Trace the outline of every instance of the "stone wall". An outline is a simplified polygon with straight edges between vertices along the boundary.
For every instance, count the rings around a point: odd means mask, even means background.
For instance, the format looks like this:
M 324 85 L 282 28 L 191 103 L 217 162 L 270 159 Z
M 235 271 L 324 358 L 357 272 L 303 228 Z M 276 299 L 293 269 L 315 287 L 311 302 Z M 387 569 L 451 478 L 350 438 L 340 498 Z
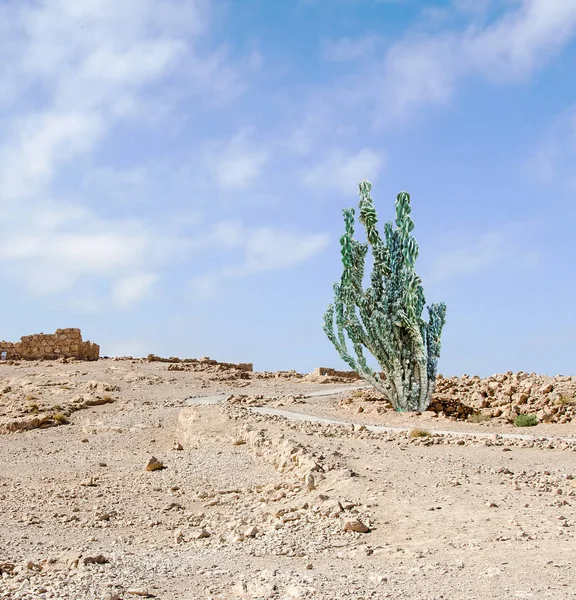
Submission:
M 99 358 L 100 349 L 99 345 L 88 341 L 83 341 L 80 329 L 76 328 L 57 329 L 54 334 L 46 334 L 42 333 L 22 337 L 20 341 L 15 343 L 0 340 L 0 359 L 2 353 L 6 353 L 5 360 L 21 359 L 26 360 L 68 358 L 74 358 L 82 360 L 95 360 Z
M 356 372 L 352 371 L 339 371 L 331 368 L 321 367 L 317 367 L 312 371 L 311 376 L 320 376 L 337 377 L 351 379 L 360 379 L 360 376 Z
M 177 363 L 207 366 L 217 366 L 232 369 L 236 369 L 248 372 L 253 372 L 253 363 L 228 363 L 222 362 L 206 357 L 200 359 L 172 357 L 166 358 L 158 356 L 150 353 L 147 358 L 147 362 L 156 362 Z

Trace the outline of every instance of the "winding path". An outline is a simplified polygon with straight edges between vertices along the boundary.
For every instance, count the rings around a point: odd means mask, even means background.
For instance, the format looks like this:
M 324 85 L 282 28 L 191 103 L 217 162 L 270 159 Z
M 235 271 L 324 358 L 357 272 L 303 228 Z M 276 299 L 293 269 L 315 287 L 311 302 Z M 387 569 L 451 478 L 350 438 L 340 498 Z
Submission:
M 381 433 L 404 432 L 411 431 L 411 427 L 396 427 L 367 424 L 335 419 L 270 407 L 262 406 L 260 407 L 251 407 L 247 409 L 256 414 L 279 416 L 294 421 L 359 427 L 364 426 L 368 431 Z M 546 436 L 536 436 L 528 434 L 468 432 L 449 430 L 431 430 L 431 434 L 460 437 L 468 437 L 490 439 L 505 439 L 529 441 L 553 441 L 576 442 L 576 437 Z M 197 406 L 220 404 L 233 394 L 222 394 L 210 396 L 187 398 L 185 404 Z M 305 398 L 335 395 L 340 393 L 369 388 L 371 386 L 349 386 L 299 394 Z

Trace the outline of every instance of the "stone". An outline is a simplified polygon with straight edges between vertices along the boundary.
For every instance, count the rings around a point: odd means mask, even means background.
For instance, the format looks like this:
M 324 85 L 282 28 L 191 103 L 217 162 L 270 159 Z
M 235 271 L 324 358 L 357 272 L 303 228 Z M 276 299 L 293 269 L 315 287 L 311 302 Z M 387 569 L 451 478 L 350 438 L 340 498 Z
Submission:
M 142 597 L 149 598 L 154 597 L 154 594 L 150 593 L 147 588 L 130 588 L 126 590 L 126 594 Z
M 358 519 L 354 519 L 345 522 L 343 527 L 344 531 L 348 531 L 358 533 L 370 533 L 370 528 Z
M 104 555 L 100 554 L 98 555 L 82 557 L 82 562 L 84 565 L 95 564 L 105 564 L 109 563 L 109 561 Z
M 309 472 L 306 477 L 305 483 L 308 491 L 313 491 L 315 488 L 315 480 L 314 476 L 311 471 Z
M 206 529 L 202 528 L 192 534 L 193 539 L 197 540 L 204 539 L 210 537 L 210 534 Z
M 253 538 L 257 535 L 258 531 L 257 527 L 253 526 L 249 527 L 244 533 L 244 537 L 247 538 Z
M 146 470 L 149 471 L 154 471 L 161 470 L 166 468 L 163 463 L 156 458 L 157 457 L 152 456 L 148 462 L 146 466 Z

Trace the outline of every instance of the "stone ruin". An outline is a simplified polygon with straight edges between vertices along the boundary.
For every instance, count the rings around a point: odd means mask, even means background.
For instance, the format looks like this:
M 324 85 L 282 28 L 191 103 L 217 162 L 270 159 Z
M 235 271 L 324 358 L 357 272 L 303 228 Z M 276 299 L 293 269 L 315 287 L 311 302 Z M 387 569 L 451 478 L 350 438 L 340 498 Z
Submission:
M 98 360 L 100 352 L 100 345 L 87 341 L 83 341 L 80 329 L 76 328 L 56 329 L 55 334 L 38 334 L 23 336 L 19 342 L 13 342 L 0 341 L 0 360 L 36 360 L 66 358 L 72 358 L 80 360 Z
M 331 368 L 321 367 L 317 367 L 311 372 L 310 376 L 333 377 L 338 377 L 347 379 L 351 379 L 355 380 L 360 378 L 359 374 L 354 371 L 339 371 Z

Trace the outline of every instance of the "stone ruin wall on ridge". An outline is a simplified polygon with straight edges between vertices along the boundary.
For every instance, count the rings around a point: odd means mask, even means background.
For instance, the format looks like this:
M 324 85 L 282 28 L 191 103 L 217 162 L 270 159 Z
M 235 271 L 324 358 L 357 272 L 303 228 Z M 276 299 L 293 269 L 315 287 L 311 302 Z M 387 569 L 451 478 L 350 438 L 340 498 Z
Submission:
M 83 341 L 80 329 L 76 328 L 56 329 L 55 334 L 38 334 L 23 336 L 19 342 L 12 342 L 0 341 L 0 358 L 7 360 L 30 360 L 68 358 L 73 358 L 81 360 L 98 360 L 100 352 L 100 345 L 87 341 Z

